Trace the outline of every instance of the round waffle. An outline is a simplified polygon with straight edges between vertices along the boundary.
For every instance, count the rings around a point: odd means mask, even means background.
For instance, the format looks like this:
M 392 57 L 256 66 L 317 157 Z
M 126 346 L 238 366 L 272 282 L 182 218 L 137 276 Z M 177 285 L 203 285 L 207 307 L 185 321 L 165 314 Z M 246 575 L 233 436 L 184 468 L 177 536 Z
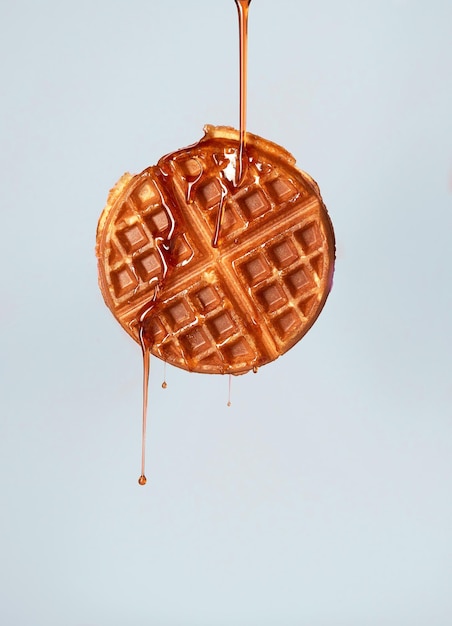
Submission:
M 319 315 L 332 285 L 335 251 L 333 229 L 317 185 L 310 176 L 297 169 L 293 158 L 284 148 L 248 133 L 241 180 L 236 182 L 239 135 L 235 129 L 207 126 L 201 142 L 163 157 L 157 164 L 134 176 L 124 175 L 112 191 L 98 224 L 96 252 L 98 259 L 99 283 L 105 302 L 121 325 L 134 339 L 149 348 L 154 355 L 185 370 L 207 373 L 243 373 L 272 361 L 287 351 L 304 336 Z

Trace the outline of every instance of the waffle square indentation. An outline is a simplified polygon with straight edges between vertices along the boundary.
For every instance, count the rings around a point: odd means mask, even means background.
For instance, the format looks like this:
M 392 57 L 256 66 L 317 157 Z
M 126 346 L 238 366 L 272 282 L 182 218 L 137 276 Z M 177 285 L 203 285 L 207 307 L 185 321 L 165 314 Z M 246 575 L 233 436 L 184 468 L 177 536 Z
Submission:
M 198 159 L 194 158 L 190 158 L 181 162 L 181 168 L 183 173 L 187 180 L 192 181 L 200 176 L 202 172 L 202 166 Z
M 296 238 L 302 246 L 305 252 L 311 252 L 321 246 L 321 240 L 319 228 L 316 223 L 312 222 L 294 233 Z
M 287 297 L 280 285 L 276 283 L 274 283 L 261 290 L 258 294 L 258 296 L 263 305 L 265 309 L 268 313 L 274 312 L 284 306 L 287 302 Z
M 144 210 L 149 207 L 160 202 L 160 196 L 153 183 L 146 181 L 136 189 L 133 193 L 133 197 L 136 203 L 140 209 Z
M 230 314 L 226 311 L 225 311 L 215 317 L 210 319 L 208 323 L 208 326 L 211 332 L 218 344 L 223 342 L 232 335 L 233 335 L 236 330 L 236 326 Z
M 191 356 L 196 356 L 209 348 L 211 342 L 210 342 L 208 337 L 202 328 L 196 326 L 187 333 L 180 337 L 182 344 Z
M 204 367 L 209 369 L 213 367 L 220 371 L 224 369 L 224 363 L 219 353 L 217 352 L 212 352 L 199 360 L 199 364 L 201 368 Z
M 322 278 L 324 271 L 324 257 L 321 255 L 317 255 L 310 259 L 310 263 L 312 268 L 320 280 Z
M 262 253 L 241 265 L 248 283 L 252 286 L 256 285 L 267 278 L 271 276 L 271 269 L 269 264 Z
M 243 198 L 240 201 L 241 206 L 245 213 L 248 219 L 254 219 L 266 213 L 271 209 L 271 205 L 265 196 L 263 192 L 258 189 L 254 189 L 253 191 Z
M 157 343 L 161 343 L 167 335 L 167 331 L 158 317 L 150 317 L 144 321 L 144 326 L 146 337 L 153 344 Z
M 280 316 L 275 320 L 275 324 L 278 334 L 282 340 L 285 340 L 291 335 L 295 332 L 300 324 L 300 320 L 297 314 L 293 309 L 289 309 Z
M 173 362 L 180 362 L 181 358 L 181 350 L 180 345 L 178 341 L 171 341 L 171 340 L 161 345 L 160 350 L 161 358 L 166 361 Z
M 185 264 L 194 256 L 194 252 L 187 239 L 185 235 L 180 235 L 171 241 L 171 251 L 172 261 L 176 266 Z
M 274 199 L 279 203 L 286 202 L 295 197 L 298 193 L 296 188 L 289 180 L 285 178 L 280 177 L 268 183 L 269 190 Z
M 174 331 L 178 330 L 191 323 L 195 321 L 195 316 L 193 312 L 190 308 L 186 301 L 182 300 L 178 300 L 171 305 L 167 310 L 168 320 L 171 326 Z
M 134 259 L 134 266 L 141 280 L 148 283 L 152 278 L 158 277 L 162 275 L 162 264 L 160 256 L 155 249 L 141 256 Z
M 222 189 L 220 184 L 217 179 L 212 179 L 201 187 L 199 187 L 198 192 L 199 197 L 204 208 L 208 209 L 218 205 L 221 199 L 222 195 Z
M 138 283 L 137 279 L 133 274 L 131 270 L 125 266 L 111 273 L 111 279 L 116 297 L 118 298 L 132 291 L 137 287 Z
M 218 294 L 213 286 L 208 285 L 200 290 L 194 294 L 194 299 L 196 307 L 202 311 L 200 312 L 206 313 L 216 308 L 221 302 L 220 298 Z
M 313 287 L 313 283 L 308 270 L 305 266 L 301 266 L 295 271 L 290 274 L 286 277 L 286 282 L 293 296 L 297 297 L 309 289 Z
M 298 259 L 298 254 L 296 249 L 293 243 L 288 239 L 286 239 L 277 244 L 272 247 L 270 252 L 272 256 L 277 267 L 281 269 L 288 267 Z
M 299 308 L 304 317 L 308 317 L 311 313 L 312 310 L 317 303 L 317 297 L 314 295 L 309 297 L 302 300 L 299 304 Z
M 252 360 L 255 355 L 253 351 L 247 341 L 243 338 L 239 338 L 238 340 L 232 343 L 227 345 L 226 351 L 228 360 L 236 363 L 239 362 L 244 361 L 248 362 Z
M 154 237 L 159 236 L 164 236 L 169 230 L 170 225 L 170 221 L 166 211 L 162 208 L 157 209 L 157 210 L 146 216 L 145 220 L 148 227 Z
M 127 252 L 130 253 L 134 252 L 144 246 L 148 241 L 148 239 L 142 227 L 139 223 L 136 223 L 118 232 L 118 238 L 121 243 Z

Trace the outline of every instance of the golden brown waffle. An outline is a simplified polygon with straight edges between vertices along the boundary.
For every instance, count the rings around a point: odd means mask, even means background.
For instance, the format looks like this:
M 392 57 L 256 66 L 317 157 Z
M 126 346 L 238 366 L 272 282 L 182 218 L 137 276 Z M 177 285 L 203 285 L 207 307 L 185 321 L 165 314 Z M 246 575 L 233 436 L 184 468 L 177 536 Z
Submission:
M 332 285 L 335 249 L 333 229 L 316 183 L 306 174 L 297 169 L 293 157 L 282 148 L 254 135 L 247 134 L 246 157 L 243 179 L 237 185 L 235 180 L 239 133 L 231 128 L 206 126 L 204 138 L 198 143 L 162 158 L 158 164 L 135 176 L 125 174 L 111 192 L 98 226 L 96 251 L 98 259 L 99 283 L 105 302 L 125 330 L 137 341 L 144 341 L 155 355 L 171 364 L 192 371 L 208 373 L 243 373 L 272 361 L 292 347 L 307 332 L 321 311 Z M 217 247 L 213 247 L 220 206 L 223 212 Z

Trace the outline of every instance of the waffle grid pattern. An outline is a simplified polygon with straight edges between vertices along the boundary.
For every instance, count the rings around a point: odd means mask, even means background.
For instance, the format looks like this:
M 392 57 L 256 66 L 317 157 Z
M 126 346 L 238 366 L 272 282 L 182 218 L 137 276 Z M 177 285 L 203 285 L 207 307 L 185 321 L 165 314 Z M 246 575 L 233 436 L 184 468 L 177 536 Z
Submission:
M 243 322 L 232 307 L 219 282 L 213 283 L 208 281 L 208 277 L 204 276 L 189 288 L 182 296 L 178 295 L 167 301 L 164 308 L 151 317 L 149 331 L 152 336 L 158 356 L 174 364 L 186 363 L 189 369 L 195 369 L 199 371 L 215 369 L 221 371 L 228 369 L 228 364 L 239 365 L 245 361 L 254 364 L 258 362 L 257 348 L 252 338 L 243 336 Z
M 121 323 L 136 340 L 138 332 L 137 315 L 153 299 L 156 286 L 163 285 L 146 322 L 146 332 L 152 339 L 153 353 L 172 364 L 189 370 L 223 373 L 239 373 L 273 360 L 286 351 L 303 336 L 320 312 L 329 289 L 332 270 L 328 246 L 329 219 L 318 195 L 301 175 L 294 177 L 277 163 L 265 162 L 257 152 L 250 162 L 242 185 L 237 190 L 225 174 L 224 150 L 215 145 L 209 150 L 202 146 L 170 155 L 134 179 L 112 216 L 111 234 L 106 243 L 108 258 L 105 269 L 112 299 L 111 308 Z M 220 202 L 225 200 L 219 250 L 213 255 L 211 244 Z M 158 185 L 160 172 L 166 172 L 170 186 Z M 179 270 L 167 273 L 170 256 L 172 267 Z
M 189 238 L 187 233 L 179 233 L 170 237 L 174 225 L 174 218 L 156 181 L 150 180 L 148 175 L 144 175 L 128 195 L 122 203 L 114 219 L 114 227 L 109 234 L 108 245 L 110 249 L 107 268 L 108 282 L 111 286 L 111 294 L 115 307 L 119 309 L 124 305 L 127 309 L 132 303 L 149 301 L 149 287 L 155 287 L 161 283 L 168 270 L 166 242 L 170 238 L 171 260 L 175 267 L 180 267 L 187 263 L 195 255 L 196 245 Z

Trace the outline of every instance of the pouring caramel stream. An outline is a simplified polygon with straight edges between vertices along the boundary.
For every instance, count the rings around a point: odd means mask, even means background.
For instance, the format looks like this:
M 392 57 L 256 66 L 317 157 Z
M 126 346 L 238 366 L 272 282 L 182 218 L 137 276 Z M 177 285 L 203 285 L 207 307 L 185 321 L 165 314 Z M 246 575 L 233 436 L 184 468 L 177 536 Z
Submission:
M 240 93 L 239 97 L 240 101 L 240 115 L 239 119 L 240 139 L 239 159 L 238 168 L 237 184 L 240 184 L 244 173 L 244 153 L 246 149 L 246 124 L 247 102 L 247 79 L 248 35 L 248 13 L 251 0 L 235 0 L 237 6 L 239 22 L 239 47 L 240 79 Z
M 235 165 L 235 178 L 234 183 L 235 187 L 239 187 L 245 173 L 246 157 L 246 123 L 247 101 L 247 60 L 248 38 L 248 13 L 251 0 L 235 0 L 238 12 L 239 26 L 239 69 L 240 78 L 239 101 L 239 123 L 240 137 L 238 159 Z M 214 234 L 212 240 L 212 247 L 216 248 L 218 245 L 224 212 L 224 203 L 227 191 L 226 187 L 222 186 L 224 191 L 219 202 L 217 217 Z

